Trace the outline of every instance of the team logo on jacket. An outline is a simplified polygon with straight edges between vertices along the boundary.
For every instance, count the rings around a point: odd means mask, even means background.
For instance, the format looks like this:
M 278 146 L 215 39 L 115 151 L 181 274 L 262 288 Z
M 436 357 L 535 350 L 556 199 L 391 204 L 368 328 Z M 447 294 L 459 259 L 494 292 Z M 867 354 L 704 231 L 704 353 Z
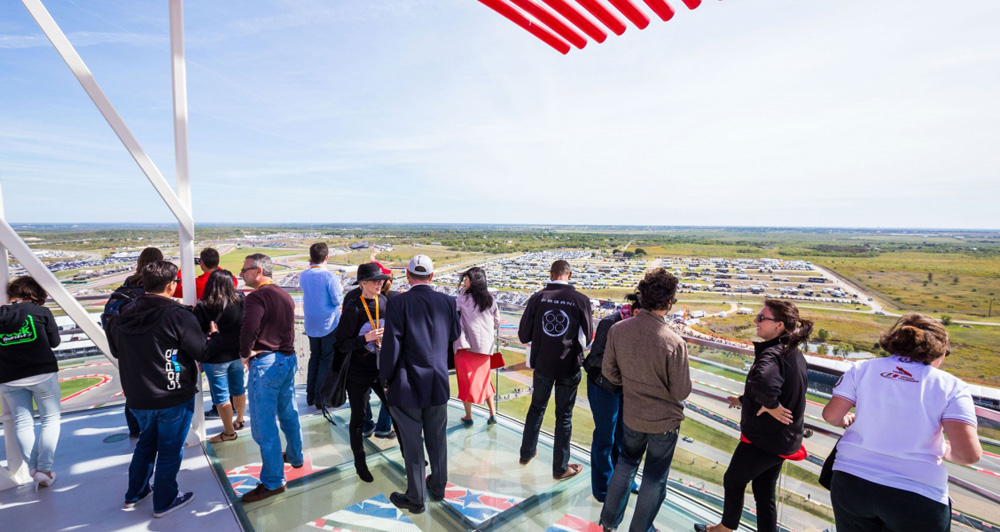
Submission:
M 907 382 L 920 382 L 914 378 L 913 379 L 913 375 L 904 369 L 898 366 L 894 370 L 881 373 L 880 375 L 884 378 L 892 380 L 895 380 Z
M 24 343 L 28 343 L 37 339 L 37 334 L 32 315 L 28 315 L 23 325 L 16 331 L 8 333 L 0 333 L 0 346 L 4 347 Z
M 561 337 L 568 331 L 570 319 L 568 315 L 564 310 L 553 309 L 545 312 L 542 317 L 542 327 L 545 334 L 551 337 Z

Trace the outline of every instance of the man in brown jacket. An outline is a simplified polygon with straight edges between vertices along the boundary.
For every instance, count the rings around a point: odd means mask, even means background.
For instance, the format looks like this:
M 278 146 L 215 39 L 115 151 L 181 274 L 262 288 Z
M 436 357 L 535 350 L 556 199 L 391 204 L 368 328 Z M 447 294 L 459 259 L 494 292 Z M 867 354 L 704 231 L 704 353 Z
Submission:
M 616 323 L 609 332 L 602 368 L 603 375 L 608 381 L 623 386 L 624 402 L 624 436 L 618 461 L 615 466 L 600 520 L 605 531 L 614 530 L 621 523 L 638 466 L 645 453 L 646 463 L 630 530 L 652 530 L 654 520 L 665 498 L 666 482 L 677 441 L 680 424 L 684 418 L 682 401 L 690 394 L 691 386 L 686 343 L 665 324 L 665 317 L 675 302 L 678 280 L 663 268 L 658 268 L 647 273 L 637 288 L 641 310 L 634 318 Z

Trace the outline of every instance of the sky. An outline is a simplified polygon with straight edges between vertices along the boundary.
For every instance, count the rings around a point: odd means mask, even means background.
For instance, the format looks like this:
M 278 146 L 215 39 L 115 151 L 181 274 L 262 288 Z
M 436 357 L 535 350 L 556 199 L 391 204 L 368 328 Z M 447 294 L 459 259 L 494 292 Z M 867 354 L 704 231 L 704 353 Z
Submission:
M 191 182 L 195 223 L 457 223 L 969 228 L 1000 229 L 1000 1 L 898 1 L 706 0 L 695 11 L 669 0 L 678 13 L 667 23 L 651 15 L 651 24 L 562 55 L 474 0 L 240 0 L 185 3 Z M 4 1 L 0 6 L 0 185 L 9 223 L 150 223 L 174 221 L 172 215 L 22 4 Z M 176 183 L 167 0 L 47 0 L 45 4 L 139 142 L 170 184 Z

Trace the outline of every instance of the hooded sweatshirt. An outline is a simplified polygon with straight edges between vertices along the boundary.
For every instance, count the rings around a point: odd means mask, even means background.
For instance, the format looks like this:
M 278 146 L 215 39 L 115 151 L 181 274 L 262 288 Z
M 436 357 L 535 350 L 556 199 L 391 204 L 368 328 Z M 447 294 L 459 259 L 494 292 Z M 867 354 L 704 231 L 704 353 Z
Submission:
M 58 365 L 52 349 L 60 344 L 60 338 L 55 320 L 49 309 L 29 302 L 18 302 L 0 307 L 0 383 L 5 383 L 29 377 L 58 371 Z
M 110 320 L 108 328 L 108 339 L 112 353 L 119 361 L 119 370 L 128 408 L 142 410 L 157 410 L 177 406 L 191 399 L 197 391 L 196 384 L 199 372 L 195 361 L 205 361 L 208 355 L 206 337 L 193 313 L 181 304 L 163 296 L 146 294 L 136 299 Z

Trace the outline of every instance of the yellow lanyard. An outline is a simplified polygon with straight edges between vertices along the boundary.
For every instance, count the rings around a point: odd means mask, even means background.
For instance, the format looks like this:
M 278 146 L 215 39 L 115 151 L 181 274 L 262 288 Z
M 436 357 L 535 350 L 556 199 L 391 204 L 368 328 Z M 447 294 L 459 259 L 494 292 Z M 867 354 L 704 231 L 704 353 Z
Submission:
M 273 280 L 269 280 L 267 281 L 262 283 L 256 288 L 258 289 L 262 288 L 267 285 L 271 284 L 275 284 Z
M 365 310 L 373 330 L 378 329 L 379 313 L 379 294 L 376 294 L 375 299 L 375 320 L 372 320 L 372 316 L 363 295 L 360 296 Z

